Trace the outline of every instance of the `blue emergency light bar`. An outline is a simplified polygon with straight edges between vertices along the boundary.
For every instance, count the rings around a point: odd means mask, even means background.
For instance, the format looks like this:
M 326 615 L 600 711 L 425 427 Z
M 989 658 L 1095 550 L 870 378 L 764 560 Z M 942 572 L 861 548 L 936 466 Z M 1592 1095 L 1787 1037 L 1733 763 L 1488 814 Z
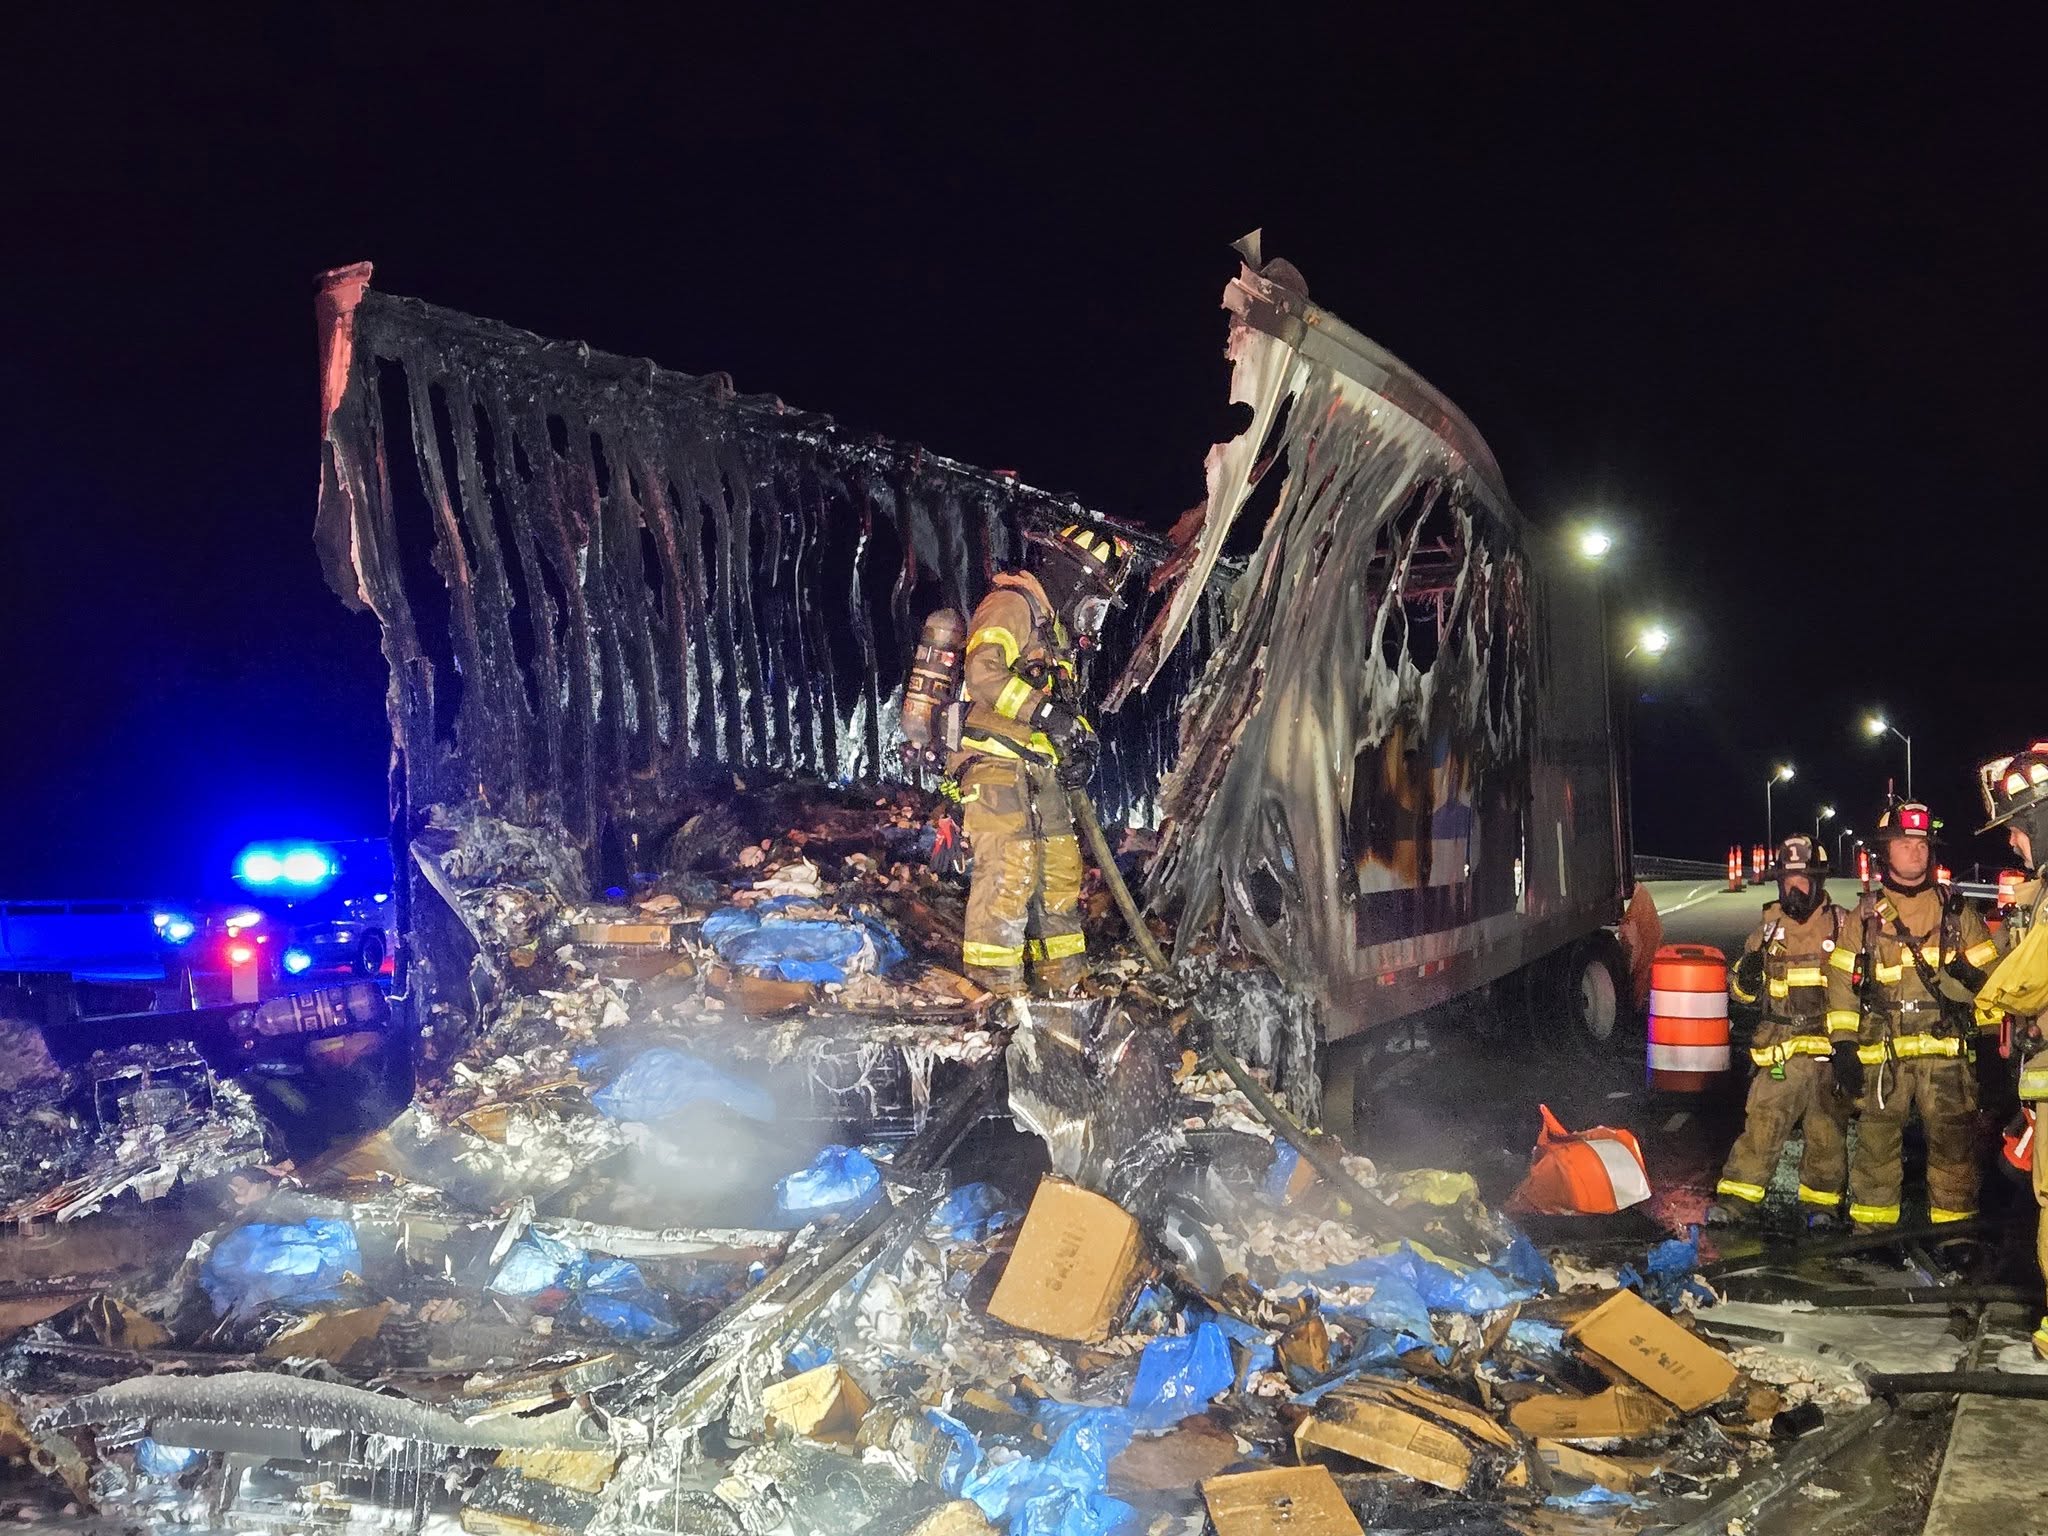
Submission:
M 338 862 L 332 851 L 317 844 L 256 844 L 244 849 L 235 862 L 235 879 L 245 887 L 257 890 L 292 890 L 310 892 L 329 885 L 339 872 Z

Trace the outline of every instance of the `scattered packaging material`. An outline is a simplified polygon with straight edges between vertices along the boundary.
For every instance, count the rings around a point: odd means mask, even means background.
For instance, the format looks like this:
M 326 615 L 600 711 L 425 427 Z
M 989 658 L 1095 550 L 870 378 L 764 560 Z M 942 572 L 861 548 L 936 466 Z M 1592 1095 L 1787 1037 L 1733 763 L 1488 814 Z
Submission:
M 1106 1337 L 1134 1288 L 1140 1265 L 1141 1239 L 1137 1221 L 1111 1200 L 1050 1177 L 1041 1182 L 1021 1227 L 1011 1257 L 988 1305 L 989 1315 L 1018 1328 L 1073 1342 L 1096 1342 Z
M 340 1366 L 377 1336 L 393 1307 L 388 1299 L 370 1306 L 333 1311 L 301 1320 L 276 1335 L 262 1348 L 261 1355 L 267 1359 L 317 1359 Z
M 1619 1384 L 1605 1391 L 1585 1398 L 1549 1394 L 1528 1398 L 1511 1406 L 1508 1421 L 1521 1432 L 1558 1441 L 1624 1439 L 1633 1438 L 1655 1431 L 1671 1421 L 1671 1408 L 1661 1399 L 1639 1388 Z
M 1487 1480 L 1513 1484 L 1527 1476 L 1515 1461 L 1519 1449 L 1516 1440 L 1485 1414 L 1455 1399 L 1417 1387 L 1371 1378 L 1360 1378 L 1318 1399 L 1315 1414 L 1296 1427 L 1296 1449 L 1304 1456 L 1312 1447 L 1328 1450 L 1455 1492 L 1467 1491 Z
M 293 1224 L 252 1223 L 232 1231 L 215 1246 L 202 1267 L 200 1282 L 218 1314 L 247 1318 L 273 1303 L 303 1305 L 338 1300 L 345 1280 L 362 1272 L 362 1258 L 353 1227 L 344 1220 L 312 1218 Z
M 1618 1292 L 1576 1324 L 1570 1332 L 1583 1347 L 1634 1378 L 1683 1411 L 1690 1412 L 1717 1401 L 1735 1387 L 1737 1369 L 1720 1350 L 1691 1333 L 1632 1292 Z
M 1364 1536 L 1361 1527 L 1327 1468 L 1318 1466 L 1279 1468 L 1213 1477 L 1199 1485 L 1218 1536 Z
M 778 1181 L 775 1187 L 778 1212 L 786 1218 L 802 1219 L 846 1208 L 867 1197 L 881 1182 L 880 1170 L 871 1158 L 858 1148 L 834 1145 L 823 1148 L 809 1166 Z
M 1144 1348 L 1128 1403 L 1141 1429 L 1163 1429 L 1203 1410 L 1213 1399 L 1231 1388 L 1236 1374 L 1223 1333 L 1215 1324 L 1204 1322 L 1189 1335 L 1158 1338 Z
M 762 1406 L 770 1421 L 793 1432 L 823 1442 L 851 1445 L 871 1404 L 867 1396 L 843 1367 L 827 1363 L 766 1387 L 762 1394 Z
M 658 1125 L 705 1101 L 715 1102 L 751 1119 L 766 1122 L 776 1120 L 776 1106 L 767 1091 L 684 1051 L 658 1046 L 636 1054 L 610 1084 L 592 1096 L 592 1103 L 609 1118 Z
M 577 943 L 604 946 L 667 946 L 673 938 L 674 929 L 672 924 L 647 922 L 587 922 L 574 925 L 573 936 Z
M 1583 1451 L 1558 1441 L 1539 1439 L 1536 1443 L 1536 1455 L 1554 1475 L 1577 1482 L 1599 1486 L 1618 1492 L 1632 1492 L 1640 1481 L 1631 1469 L 1611 1459 Z

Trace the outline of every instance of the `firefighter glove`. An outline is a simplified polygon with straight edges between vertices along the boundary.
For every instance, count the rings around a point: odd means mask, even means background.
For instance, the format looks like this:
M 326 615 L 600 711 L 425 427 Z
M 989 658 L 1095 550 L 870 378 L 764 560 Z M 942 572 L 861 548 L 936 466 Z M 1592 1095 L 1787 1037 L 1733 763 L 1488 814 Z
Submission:
M 1858 1054 L 1858 1043 L 1852 1039 L 1836 1041 L 1833 1046 L 1832 1059 L 1833 1073 L 1838 1089 L 1848 1097 L 1855 1098 L 1861 1095 L 1864 1085 L 1864 1066 Z
M 1737 963 L 1734 973 L 1735 995 L 1738 1002 L 1753 1003 L 1763 994 L 1765 982 L 1765 963 L 1761 951 L 1750 951 L 1745 953 Z
M 1070 789 L 1083 789 L 1092 781 L 1100 756 L 1100 742 L 1093 732 L 1084 728 L 1063 744 L 1061 760 L 1056 769 L 1056 777 L 1062 787 Z

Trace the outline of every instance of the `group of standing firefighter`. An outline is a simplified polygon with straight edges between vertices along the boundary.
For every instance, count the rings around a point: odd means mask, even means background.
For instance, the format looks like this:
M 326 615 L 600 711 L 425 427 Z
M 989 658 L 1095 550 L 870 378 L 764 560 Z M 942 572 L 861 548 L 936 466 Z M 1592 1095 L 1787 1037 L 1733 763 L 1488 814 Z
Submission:
M 1911 800 L 1888 807 L 1877 824 L 1880 884 L 1846 909 L 1829 898 L 1824 857 L 1807 836 L 1787 837 L 1777 850 L 1778 899 L 1767 906 L 1730 978 L 1731 997 L 1759 1009 L 1745 1126 L 1725 1165 L 1707 1220 L 1715 1225 L 1740 1222 L 1760 1208 L 1780 1153 L 1795 1128 L 1804 1135 L 1797 1196 L 1812 1228 L 1831 1228 L 1845 1219 L 1860 1230 L 1880 1231 L 1901 1221 L 1904 1132 L 1917 1115 L 1926 1145 L 1927 1216 L 1937 1226 L 1975 1218 L 1981 1177 L 1976 1135 L 1979 1045 L 1996 1037 L 2019 1068 L 2019 1092 L 2030 1130 L 2033 1105 L 2048 1099 L 2048 1049 L 2044 1049 L 2043 1016 L 2048 1010 L 2048 925 L 2041 924 L 2048 848 L 2048 741 L 1980 769 L 1989 819 L 1982 831 L 2005 830 L 2028 878 L 2008 902 L 2002 933 L 1995 938 L 1977 910 L 1948 893 L 1936 879 L 1929 807 Z M 2037 1199 L 2048 1211 L 2048 1157 L 2043 1138 L 2032 1138 L 2032 1182 Z M 2048 1217 L 2038 1242 L 2044 1273 L 2048 1273 Z M 2048 1356 L 2048 1319 L 2035 1343 Z

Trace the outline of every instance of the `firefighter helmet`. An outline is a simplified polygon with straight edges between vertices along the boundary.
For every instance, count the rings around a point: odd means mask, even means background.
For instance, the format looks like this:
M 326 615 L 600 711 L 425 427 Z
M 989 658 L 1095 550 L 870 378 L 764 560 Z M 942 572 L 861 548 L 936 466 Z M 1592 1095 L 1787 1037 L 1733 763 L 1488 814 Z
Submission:
M 1897 837 L 1915 838 L 1931 842 L 1936 824 L 1928 807 L 1923 802 L 1903 801 L 1887 807 L 1878 818 L 1875 840 L 1881 845 L 1890 839 Z
M 1114 598 L 1121 587 L 1130 567 L 1131 544 L 1121 536 L 1076 524 L 1069 524 L 1051 533 L 1032 532 L 1026 536 L 1046 549 L 1068 557 L 1104 595 Z
M 2021 752 L 1989 761 L 1979 768 L 1980 783 L 1989 819 L 1979 832 L 1989 832 L 2038 807 L 2048 806 L 2048 741 L 2037 741 Z
M 1804 834 L 1796 834 L 1784 838 L 1780 843 L 1774 869 L 1774 876 L 1781 879 L 1788 874 L 1826 875 L 1828 863 L 1824 849 L 1817 846 L 1812 838 Z

